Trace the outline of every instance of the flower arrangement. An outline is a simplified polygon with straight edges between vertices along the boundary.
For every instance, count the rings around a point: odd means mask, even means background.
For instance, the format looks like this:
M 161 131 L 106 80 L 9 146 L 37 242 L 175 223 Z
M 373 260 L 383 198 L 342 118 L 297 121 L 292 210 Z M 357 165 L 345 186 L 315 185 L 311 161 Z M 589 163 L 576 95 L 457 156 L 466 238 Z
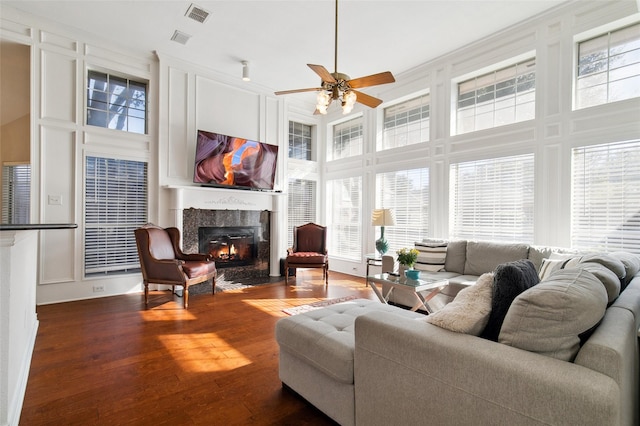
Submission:
M 404 265 L 411 269 L 412 269 L 417 260 L 418 255 L 419 253 L 417 249 L 413 248 L 409 249 L 410 248 L 402 248 L 396 252 L 398 256 L 398 260 L 400 264 Z

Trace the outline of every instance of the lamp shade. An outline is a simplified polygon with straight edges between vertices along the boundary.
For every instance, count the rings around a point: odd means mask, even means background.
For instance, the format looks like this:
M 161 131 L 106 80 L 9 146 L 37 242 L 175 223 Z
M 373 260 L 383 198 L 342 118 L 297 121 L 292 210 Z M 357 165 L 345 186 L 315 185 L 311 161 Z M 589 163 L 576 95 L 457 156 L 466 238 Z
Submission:
M 373 209 L 371 221 L 372 226 L 394 226 L 396 223 L 395 218 L 395 214 L 394 210 L 390 209 Z

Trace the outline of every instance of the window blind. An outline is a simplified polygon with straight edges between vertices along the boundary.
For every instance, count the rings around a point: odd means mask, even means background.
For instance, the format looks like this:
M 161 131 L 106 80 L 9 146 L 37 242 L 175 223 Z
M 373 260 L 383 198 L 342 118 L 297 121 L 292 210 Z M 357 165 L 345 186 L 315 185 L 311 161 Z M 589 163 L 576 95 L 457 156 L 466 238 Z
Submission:
M 429 168 L 423 168 L 382 173 L 376 174 L 376 208 L 389 208 L 395 211 L 397 225 L 385 227 L 385 237 L 389 243 L 389 253 L 395 254 L 398 249 L 405 247 L 413 247 L 415 242 L 419 241 L 428 236 L 429 226 Z M 376 237 L 378 239 L 380 230 L 376 229 Z
M 300 179 L 289 179 L 288 188 L 288 247 L 293 247 L 293 228 L 311 222 L 315 222 L 316 218 L 316 181 Z
M 119 273 L 140 268 L 133 230 L 147 222 L 147 163 L 134 161 L 95 157 L 86 157 L 85 191 L 85 275 Z
M 330 255 L 360 262 L 362 255 L 362 231 L 361 227 L 362 189 L 362 178 L 358 176 L 347 178 L 331 180 L 327 181 L 328 219 L 328 243 Z
M 2 167 L 2 222 L 10 224 L 23 224 L 30 223 L 30 198 L 31 168 L 29 164 L 23 164 L 19 165 L 6 165 Z
M 640 96 L 640 24 L 636 24 L 578 43 L 578 56 L 576 90 L 576 108 L 582 108 Z
M 429 140 L 429 132 L 430 96 L 428 94 L 418 97 L 384 109 L 383 138 L 378 138 L 377 147 L 377 151 L 388 149 L 424 142 Z
M 335 160 L 363 154 L 363 117 L 358 117 L 348 121 L 334 125 L 333 128 L 333 142 L 328 148 L 328 160 Z
M 629 141 L 576 148 L 572 149 L 572 209 L 571 242 L 573 248 L 608 252 L 622 250 L 640 254 L 640 140 Z
M 496 127 L 535 118 L 535 57 L 531 59 L 458 83 L 456 127 L 457 135 L 478 130 Z
M 533 243 L 534 205 L 534 154 L 523 155 L 451 164 L 450 169 L 450 238 Z

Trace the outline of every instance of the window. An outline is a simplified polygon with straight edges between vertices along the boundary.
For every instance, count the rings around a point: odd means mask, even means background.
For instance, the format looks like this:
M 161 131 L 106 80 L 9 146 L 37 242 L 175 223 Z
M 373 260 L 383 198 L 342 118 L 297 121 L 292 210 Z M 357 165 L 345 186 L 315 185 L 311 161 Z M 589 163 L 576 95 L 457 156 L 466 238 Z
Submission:
M 336 125 L 333 128 L 333 142 L 329 147 L 328 160 L 337 160 L 363 154 L 363 121 L 362 116 Z
M 396 226 L 385 227 L 385 237 L 390 243 L 389 253 L 395 253 L 395 251 L 403 247 L 413 247 L 414 243 L 428 236 L 429 216 L 429 168 L 424 168 L 383 173 L 376 174 L 376 208 L 389 208 L 394 210 L 396 215 Z
M 95 71 L 88 71 L 87 103 L 87 124 L 96 126 L 142 134 L 146 133 L 146 98 L 147 84 Z
M 329 255 L 357 261 L 361 261 L 362 249 L 361 210 L 362 206 L 362 177 L 352 177 L 348 178 L 331 180 L 327 182 L 328 217 L 329 221 L 328 230 Z
M 610 252 L 620 250 L 640 254 L 640 140 L 576 148 L 572 150 L 572 210 L 571 241 L 572 247 L 587 250 Z
M 293 247 L 293 228 L 311 222 L 315 222 L 316 218 L 316 181 L 300 179 L 289 179 L 288 190 L 288 247 Z
M 415 144 L 429 140 L 429 120 L 430 96 L 427 94 L 410 100 L 384 109 L 383 126 L 383 138 L 378 140 L 377 147 L 378 151 Z
M 86 157 L 85 191 L 85 275 L 92 275 L 120 273 L 138 270 L 139 265 L 135 240 L 133 230 L 147 222 L 147 163 L 141 162 L 95 157 Z
M 504 68 L 458 83 L 456 133 L 459 134 L 535 119 L 535 57 Z
M 2 169 L 2 222 L 9 224 L 25 224 L 30 223 L 30 188 L 31 172 L 29 163 L 19 165 L 5 165 Z
M 576 108 L 583 108 L 636 97 L 640 97 L 640 23 L 578 43 L 577 81 L 576 86 Z
M 524 155 L 452 164 L 450 168 L 450 234 L 451 238 L 533 243 L 534 205 L 534 154 Z
M 289 158 L 312 161 L 312 126 L 300 123 L 289 121 Z

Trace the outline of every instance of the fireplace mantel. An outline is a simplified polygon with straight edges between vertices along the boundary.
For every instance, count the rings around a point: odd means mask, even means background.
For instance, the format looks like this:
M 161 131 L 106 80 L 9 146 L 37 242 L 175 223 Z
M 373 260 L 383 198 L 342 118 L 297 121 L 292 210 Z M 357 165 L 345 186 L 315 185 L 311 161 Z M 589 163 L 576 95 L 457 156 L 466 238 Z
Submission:
M 280 253 L 286 252 L 286 247 L 281 249 L 282 237 L 286 242 L 286 236 L 282 236 L 282 219 L 279 214 L 283 201 L 283 193 L 279 192 L 259 191 L 211 187 L 169 185 L 162 187 L 169 192 L 168 208 L 173 212 L 174 225 L 183 232 L 183 211 L 190 208 L 208 210 L 233 210 L 266 211 L 271 212 L 270 276 L 276 276 L 280 275 L 279 263 L 280 259 Z

